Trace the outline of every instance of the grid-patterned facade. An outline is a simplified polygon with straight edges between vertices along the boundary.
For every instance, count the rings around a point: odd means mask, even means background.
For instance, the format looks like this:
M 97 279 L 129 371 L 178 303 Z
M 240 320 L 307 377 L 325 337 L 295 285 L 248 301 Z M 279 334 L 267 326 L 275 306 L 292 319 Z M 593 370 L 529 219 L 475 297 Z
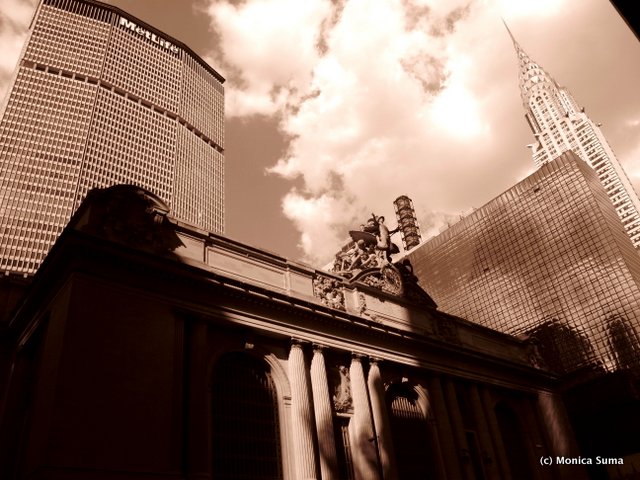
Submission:
M 608 370 L 640 367 L 640 259 L 624 231 L 595 172 L 570 151 L 544 165 L 533 174 L 439 235 L 427 241 L 408 254 L 420 283 L 442 310 L 509 334 L 531 334 L 541 342 L 545 356 L 557 371 L 569 372 L 584 367 L 598 366 Z
M 527 55 L 512 36 L 519 63 L 519 83 L 526 119 L 537 141 L 531 145 L 534 164 L 539 167 L 552 160 L 564 152 L 572 150 L 595 170 L 617 212 L 619 218 L 636 248 L 640 248 L 640 200 L 625 172 L 598 126 L 592 122 L 567 89 L 560 86 L 536 63 Z
M 0 271 L 33 273 L 90 188 L 123 183 L 134 184 L 150 190 L 166 201 L 176 216 L 207 230 L 222 233 L 224 226 L 224 99 L 223 78 L 184 45 L 114 7 L 90 0 L 43 0 L 39 6 L 16 72 L 13 86 L 2 106 L 0 124 Z

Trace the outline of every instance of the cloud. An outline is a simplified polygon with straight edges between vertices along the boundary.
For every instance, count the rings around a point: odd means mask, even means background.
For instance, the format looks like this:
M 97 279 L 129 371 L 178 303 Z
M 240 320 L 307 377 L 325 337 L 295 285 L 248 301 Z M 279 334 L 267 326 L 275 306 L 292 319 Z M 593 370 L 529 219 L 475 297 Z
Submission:
M 346 240 L 348 230 L 356 227 L 373 212 L 395 219 L 392 202 L 401 193 L 413 196 L 416 204 L 429 205 L 420 219 L 431 232 L 467 207 L 473 195 L 454 195 L 450 186 L 455 183 L 472 192 L 473 179 L 459 177 L 474 160 L 468 151 L 488 149 L 492 144 L 490 126 L 484 119 L 486 104 L 476 91 L 479 81 L 470 74 L 479 69 L 468 42 L 481 35 L 487 16 L 470 1 L 436 3 L 414 0 L 354 0 L 339 3 L 311 2 L 312 16 L 281 0 L 253 0 L 234 6 L 227 3 L 213 4 L 208 11 L 221 38 L 222 62 L 236 70 L 240 80 L 230 84 L 228 110 L 232 115 L 277 114 L 280 129 L 289 141 L 286 153 L 269 171 L 288 179 L 303 179 L 304 189 L 292 189 L 283 200 L 283 211 L 301 233 L 300 243 L 307 261 L 323 265 Z M 485 50 L 490 67 L 492 49 Z M 457 32 L 462 24 L 466 31 L 462 36 Z
M 403 193 L 413 198 L 425 236 L 433 234 L 473 206 L 479 207 L 521 179 L 533 169 L 529 151 L 524 146 L 532 140 L 524 119 L 517 83 L 517 61 L 500 17 L 517 27 L 522 21 L 555 16 L 565 3 L 552 0 L 512 2 L 472 0 L 355 0 L 336 2 L 300 2 L 305 8 L 279 0 L 247 0 L 239 5 L 215 4 L 209 10 L 215 29 L 220 30 L 222 62 L 237 71 L 239 82 L 231 80 L 227 91 L 232 115 L 271 114 L 288 142 L 287 151 L 269 171 L 304 186 L 291 189 L 282 202 L 283 211 L 300 232 L 300 243 L 307 261 L 323 266 L 347 238 L 347 230 L 355 228 L 373 212 L 394 219 L 392 201 Z M 308 4 L 313 16 L 303 12 Z
M 219 56 L 213 62 L 228 71 L 229 83 L 226 113 L 230 116 L 243 116 L 256 114 L 269 115 L 277 113 L 291 101 L 296 101 L 300 91 L 305 89 L 309 82 L 312 69 L 318 59 L 318 45 L 322 25 L 332 13 L 332 3 L 328 0 L 256 0 L 235 4 L 228 1 L 210 2 L 207 11 L 211 19 L 213 29 L 221 40 Z
M 371 211 L 394 218 L 391 201 L 397 196 L 413 189 L 420 200 L 430 202 L 434 210 L 425 212 L 421 221 L 432 231 L 431 223 L 445 222 L 446 213 L 435 213 L 452 199 L 447 187 L 452 170 L 463 169 L 469 159 L 462 148 L 439 148 L 445 141 L 479 145 L 486 142 L 480 136 L 488 130 L 480 119 L 480 105 L 469 89 L 465 79 L 471 62 L 451 55 L 444 40 L 456 27 L 455 19 L 465 18 L 457 6 L 437 17 L 433 9 L 412 9 L 423 18 L 413 18 L 395 2 L 355 2 L 345 4 L 339 19 L 326 37 L 326 51 L 315 66 L 310 88 L 318 94 L 301 101 L 296 111 L 285 115 L 281 122 L 281 130 L 291 139 L 287 153 L 271 170 L 287 178 L 303 177 L 306 191 L 291 191 L 284 201 L 284 211 L 302 233 L 301 245 L 309 261 L 323 263 L 344 241 L 348 227 L 355 228 Z M 425 26 L 430 21 L 437 26 L 435 35 Z
M 636 116 L 632 118 L 628 118 L 622 125 L 626 138 L 627 136 L 626 149 L 616 153 L 622 157 L 628 159 L 624 166 L 627 173 L 637 192 L 640 192 L 640 117 Z
M 0 100 L 5 96 L 8 87 L 26 37 L 29 23 L 33 15 L 36 3 L 36 0 L 0 0 L 0 45 L 2 45 L 2 55 L 0 55 Z
M 505 18 L 513 19 L 537 17 L 548 17 L 554 15 L 564 6 L 564 2 L 557 0 L 521 0 L 517 1 L 509 0 L 497 0 L 495 3 L 496 8 L 500 11 L 502 16 Z

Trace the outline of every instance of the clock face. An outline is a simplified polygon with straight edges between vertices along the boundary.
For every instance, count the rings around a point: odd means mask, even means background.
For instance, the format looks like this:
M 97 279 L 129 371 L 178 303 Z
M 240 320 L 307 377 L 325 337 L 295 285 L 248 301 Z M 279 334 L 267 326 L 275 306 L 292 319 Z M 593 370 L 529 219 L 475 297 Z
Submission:
M 388 293 L 396 295 L 401 295 L 403 292 L 403 284 L 402 277 L 398 270 L 391 266 L 384 266 L 381 272 L 382 279 L 383 281 L 382 286 L 382 290 Z

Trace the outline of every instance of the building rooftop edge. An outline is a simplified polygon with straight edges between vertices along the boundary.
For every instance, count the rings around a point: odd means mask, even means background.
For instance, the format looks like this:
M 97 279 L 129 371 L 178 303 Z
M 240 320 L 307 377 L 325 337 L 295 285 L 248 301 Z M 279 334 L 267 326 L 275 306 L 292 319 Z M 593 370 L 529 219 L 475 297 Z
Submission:
M 75 214 L 32 280 L 32 287 L 40 291 L 53 275 L 57 278 L 78 274 L 90 274 L 85 265 L 88 258 L 106 265 L 128 265 L 132 261 L 143 268 L 160 269 L 193 278 L 262 300 L 316 314 L 334 321 L 344 321 L 372 332 L 440 346 L 445 350 L 465 351 L 469 354 L 489 354 L 493 362 L 505 362 L 548 376 L 550 372 L 533 367 L 526 354 L 526 341 L 441 311 L 360 283 L 350 283 L 343 278 L 301 263 L 290 261 L 283 257 L 192 226 L 168 216 L 167 206 L 140 187 L 121 185 L 104 189 L 93 189 Z M 115 255 L 119 260 L 113 264 L 108 258 Z M 502 345 L 502 350 L 496 350 L 495 341 Z M 340 302 L 334 302 L 336 291 L 340 297 Z
M 196 53 L 187 45 L 183 42 L 142 20 L 116 6 L 105 3 L 98 0 L 75 0 L 75 1 L 95 6 L 106 9 L 132 20 L 144 27 L 144 28 L 159 34 L 166 38 L 176 45 L 184 50 L 190 55 L 204 68 L 216 78 L 220 83 L 224 83 L 227 80 L 219 73 L 200 56 Z
M 434 236 L 425 240 L 419 245 L 410 251 L 413 252 L 417 249 L 427 244 L 437 244 L 447 240 L 471 223 L 484 216 L 487 210 L 506 197 L 510 192 L 515 191 L 520 194 L 523 188 L 527 187 L 541 176 L 557 170 L 568 163 L 582 161 L 573 151 L 568 150 L 552 161 L 545 164 L 540 167 L 532 173 L 487 202 L 452 225 L 445 230 Z

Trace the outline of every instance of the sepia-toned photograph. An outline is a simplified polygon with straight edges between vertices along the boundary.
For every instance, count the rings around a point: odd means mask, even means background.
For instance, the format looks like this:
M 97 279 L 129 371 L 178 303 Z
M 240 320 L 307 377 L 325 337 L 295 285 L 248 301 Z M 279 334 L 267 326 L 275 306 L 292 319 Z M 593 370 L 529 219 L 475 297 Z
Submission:
M 0 480 L 640 480 L 640 17 L 627 0 L 0 0 Z

